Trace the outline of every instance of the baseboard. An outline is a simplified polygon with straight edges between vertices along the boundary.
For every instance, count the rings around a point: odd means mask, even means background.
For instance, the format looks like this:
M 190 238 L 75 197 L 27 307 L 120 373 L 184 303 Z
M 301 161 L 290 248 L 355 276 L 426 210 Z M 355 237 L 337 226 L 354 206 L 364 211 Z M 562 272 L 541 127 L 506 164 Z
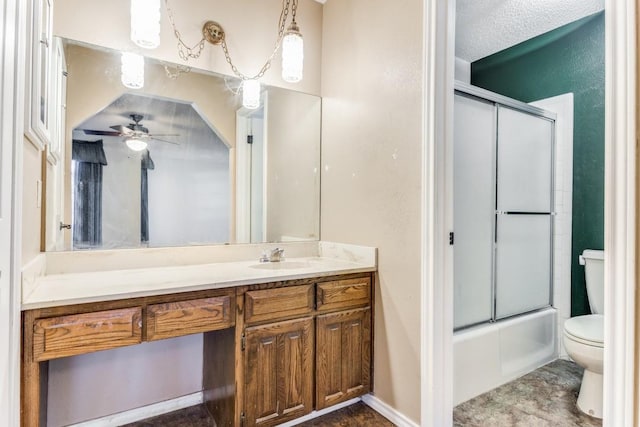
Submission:
M 327 414 L 335 411 L 358 402 L 362 399 L 358 397 L 332 406 L 324 409 L 312 412 L 304 416 L 288 422 L 278 425 L 278 427 L 291 427 L 296 426 L 299 424 Z
M 362 401 L 377 412 L 399 427 L 419 427 L 419 425 L 378 398 L 371 394 L 362 396 Z
M 149 418 L 185 408 L 201 404 L 203 401 L 203 392 L 197 392 L 192 394 L 137 408 L 79 423 L 72 425 L 68 427 L 115 427 Z

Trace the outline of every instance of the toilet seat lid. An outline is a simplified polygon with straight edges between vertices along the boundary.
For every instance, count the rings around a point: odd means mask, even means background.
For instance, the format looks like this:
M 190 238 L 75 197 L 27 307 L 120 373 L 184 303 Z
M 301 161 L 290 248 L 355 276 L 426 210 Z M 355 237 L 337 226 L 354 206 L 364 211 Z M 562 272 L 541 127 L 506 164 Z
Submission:
M 565 321 L 564 328 L 565 332 L 581 341 L 585 341 L 595 346 L 603 346 L 604 340 L 604 316 L 599 314 L 591 314 L 593 315 L 576 316 Z

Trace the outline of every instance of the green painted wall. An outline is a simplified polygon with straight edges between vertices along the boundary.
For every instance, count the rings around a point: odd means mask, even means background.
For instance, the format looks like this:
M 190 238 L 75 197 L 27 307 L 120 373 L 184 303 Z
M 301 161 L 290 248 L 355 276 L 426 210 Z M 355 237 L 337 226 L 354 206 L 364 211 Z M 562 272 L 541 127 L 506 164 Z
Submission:
M 526 102 L 530 102 L 570 92 L 574 92 L 573 210 L 571 269 L 572 273 L 572 316 L 590 313 L 586 291 L 583 267 L 578 264 L 578 255 L 585 249 L 602 249 L 604 242 L 604 122 L 605 72 L 604 11 L 472 63 L 471 84 Z

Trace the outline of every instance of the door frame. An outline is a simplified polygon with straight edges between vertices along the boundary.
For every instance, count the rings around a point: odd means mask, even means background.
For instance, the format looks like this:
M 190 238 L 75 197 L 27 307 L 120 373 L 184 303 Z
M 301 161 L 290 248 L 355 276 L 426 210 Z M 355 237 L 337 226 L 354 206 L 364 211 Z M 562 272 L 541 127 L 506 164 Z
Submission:
M 26 14 L 26 2 L 18 0 L 6 0 L 0 10 L 0 59 L 2 66 L 0 70 L 0 234 L 0 303 L 0 337 L 5 345 L 0 346 L 0 372 L 7 374 L 0 376 L 0 425 L 15 426 L 19 425 L 20 413 L 20 341 L 21 261 L 22 173 L 22 147 L 24 143 L 24 99 L 26 52 L 25 44 Z
M 605 286 L 605 309 L 608 314 L 605 318 L 604 425 L 617 426 L 633 425 L 635 420 L 636 344 L 636 141 L 636 0 L 605 0 L 606 86 L 605 121 L 605 283 L 616 286 Z M 424 55 L 423 106 L 421 247 L 423 261 L 421 267 L 421 426 L 448 426 L 452 425 L 453 333 L 453 252 L 446 238 L 452 227 L 452 156 L 454 49 L 455 39 L 455 0 L 423 0 Z

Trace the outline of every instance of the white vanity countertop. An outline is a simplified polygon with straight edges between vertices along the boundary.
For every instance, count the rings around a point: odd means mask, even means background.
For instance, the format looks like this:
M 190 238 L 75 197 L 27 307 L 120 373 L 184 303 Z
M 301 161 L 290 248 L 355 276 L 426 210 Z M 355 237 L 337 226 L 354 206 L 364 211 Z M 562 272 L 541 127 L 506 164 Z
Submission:
M 22 310 L 86 303 L 210 289 L 217 289 L 243 285 L 354 273 L 376 271 L 376 249 L 320 242 L 319 256 L 288 258 L 279 263 L 260 263 L 256 260 L 189 265 L 179 265 L 162 267 L 136 268 L 103 271 L 75 272 L 60 274 L 48 274 L 44 272 L 26 280 L 23 271 L 23 295 Z

